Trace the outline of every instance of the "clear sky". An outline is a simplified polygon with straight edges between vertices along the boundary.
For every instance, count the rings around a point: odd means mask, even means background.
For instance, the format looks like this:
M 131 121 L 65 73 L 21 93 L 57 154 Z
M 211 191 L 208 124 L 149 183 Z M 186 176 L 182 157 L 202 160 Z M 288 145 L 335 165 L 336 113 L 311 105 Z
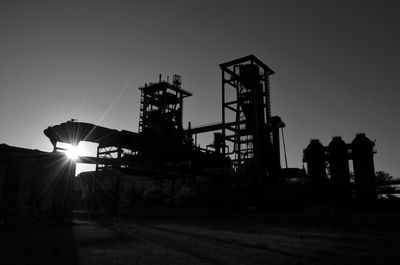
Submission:
M 0 5 L 0 143 L 50 151 L 52 146 L 43 133 L 44 128 L 73 118 L 111 128 L 137 131 L 138 125 L 140 94 L 138 88 L 147 82 L 157 81 L 159 73 L 171 76 L 176 73 L 182 75 L 183 88 L 194 94 L 184 103 L 184 120 L 196 125 L 221 121 L 221 76 L 218 64 L 250 54 L 255 55 L 277 73 L 271 77 L 271 96 L 272 114 L 281 116 L 286 123 L 285 134 L 289 166 L 301 167 L 303 150 L 311 138 L 319 138 L 324 145 L 328 144 L 332 136 L 340 135 L 349 143 L 359 131 L 376 141 L 376 170 L 385 170 L 396 177 L 400 177 L 399 153 L 400 149 L 399 98 L 400 74 L 398 64 L 400 57 L 400 9 L 398 1 L 227 1 L 192 1 L 188 0 L 150 1 L 33 1 L 1 0 Z

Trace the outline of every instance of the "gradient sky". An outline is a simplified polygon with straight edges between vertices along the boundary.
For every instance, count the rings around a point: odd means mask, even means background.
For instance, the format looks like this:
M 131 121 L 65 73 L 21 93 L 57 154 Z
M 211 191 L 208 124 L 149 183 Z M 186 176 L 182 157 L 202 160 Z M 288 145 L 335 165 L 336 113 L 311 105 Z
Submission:
M 312 138 L 319 138 L 324 145 L 328 144 L 332 136 L 341 135 L 346 142 L 351 142 L 356 133 L 363 132 L 376 142 L 376 170 L 384 170 L 396 177 L 400 177 L 400 141 L 399 108 L 400 12 L 398 1 L 191 1 L 115 1 L 0 1 L 0 143 L 50 151 L 52 146 L 43 133 L 44 129 L 73 118 L 111 128 L 137 131 L 138 125 L 140 94 L 138 88 L 147 82 L 157 81 L 159 73 L 171 76 L 176 73 L 182 75 L 183 88 L 194 93 L 184 104 L 184 121 L 192 121 L 192 126 L 221 121 L 221 76 L 218 64 L 251 54 L 256 56 L 277 73 L 271 77 L 271 98 L 272 114 L 281 116 L 286 124 L 285 135 L 289 167 L 302 167 L 302 150 Z

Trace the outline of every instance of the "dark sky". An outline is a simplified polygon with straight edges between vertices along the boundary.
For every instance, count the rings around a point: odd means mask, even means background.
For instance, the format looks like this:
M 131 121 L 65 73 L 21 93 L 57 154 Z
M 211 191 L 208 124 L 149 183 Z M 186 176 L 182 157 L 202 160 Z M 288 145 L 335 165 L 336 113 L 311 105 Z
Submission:
M 221 121 L 221 85 L 219 64 L 253 53 L 277 73 L 271 77 L 272 114 L 281 116 L 286 124 L 285 135 L 290 167 L 302 167 L 302 151 L 312 138 L 319 138 L 325 146 L 333 136 L 340 135 L 349 143 L 359 131 L 376 140 L 376 169 L 387 171 L 396 177 L 400 177 L 399 150 L 400 152 L 399 95 L 400 72 L 397 65 L 400 60 L 400 8 L 396 1 L 189 1 L 30 1 L 1 1 L 0 3 L 0 124 L 0 143 L 50 151 L 52 146 L 42 132 L 47 126 L 57 124 L 73 118 L 111 128 L 137 131 L 140 95 L 137 88 L 147 82 L 157 81 L 159 73 L 171 76 L 176 73 L 182 75 L 183 87 L 194 94 L 184 104 L 184 120 L 196 125 Z

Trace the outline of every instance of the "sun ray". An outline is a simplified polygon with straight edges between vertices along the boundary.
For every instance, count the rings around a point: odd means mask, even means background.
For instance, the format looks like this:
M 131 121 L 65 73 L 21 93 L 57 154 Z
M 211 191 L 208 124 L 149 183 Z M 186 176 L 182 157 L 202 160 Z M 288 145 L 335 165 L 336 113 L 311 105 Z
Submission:
M 101 124 L 104 119 L 108 114 L 117 102 L 123 95 L 125 93 L 129 86 L 132 81 L 132 78 L 129 78 L 122 87 L 119 92 L 114 98 L 112 102 L 111 102 L 109 106 L 103 114 L 98 120 L 95 124 L 97 126 L 94 126 L 90 132 L 84 137 L 83 141 L 85 141 L 95 129 L 99 124 Z

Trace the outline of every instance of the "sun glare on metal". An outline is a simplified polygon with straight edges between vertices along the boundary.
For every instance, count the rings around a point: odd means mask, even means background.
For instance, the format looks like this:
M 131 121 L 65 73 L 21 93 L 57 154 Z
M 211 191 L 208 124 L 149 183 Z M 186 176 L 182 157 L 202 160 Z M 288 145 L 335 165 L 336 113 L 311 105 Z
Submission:
M 71 148 L 65 151 L 66 156 L 70 159 L 74 160 L 78 159 L 81 154 L 80 149 L 78 146 L 72 146 Z

